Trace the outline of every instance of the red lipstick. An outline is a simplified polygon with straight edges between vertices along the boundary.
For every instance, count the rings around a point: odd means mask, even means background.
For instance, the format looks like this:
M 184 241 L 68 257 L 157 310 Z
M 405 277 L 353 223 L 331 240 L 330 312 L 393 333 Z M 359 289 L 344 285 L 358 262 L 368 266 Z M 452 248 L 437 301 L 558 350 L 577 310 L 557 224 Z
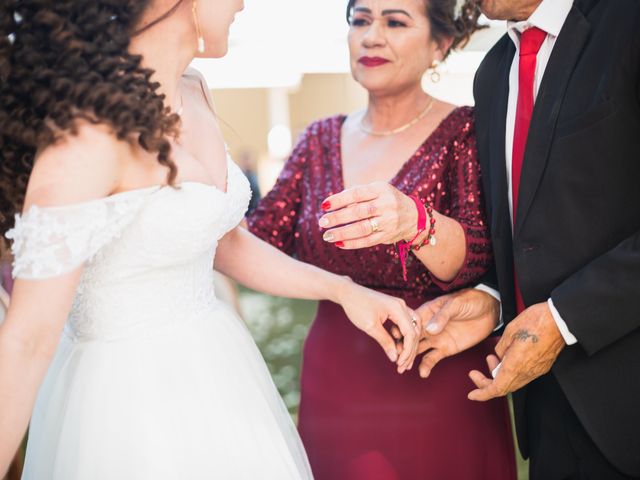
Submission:
M 390 62 L 386 59 L 381 57 L 374 57 L 362 56 L 358 61 L 358 62 L 367 67 L 375 67 L 383 65 Z

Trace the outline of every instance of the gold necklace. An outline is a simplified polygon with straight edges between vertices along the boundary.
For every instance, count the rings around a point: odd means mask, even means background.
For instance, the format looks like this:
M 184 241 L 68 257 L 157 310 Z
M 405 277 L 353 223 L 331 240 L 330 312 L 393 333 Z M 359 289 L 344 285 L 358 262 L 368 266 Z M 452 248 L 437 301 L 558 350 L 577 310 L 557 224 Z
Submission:
M 426 108 L 416 117 L 409 122 L 401 126 L 391 130 L 383 131 L 375 131 L 363 125 L 362 120 L 358 123 L 361 130 L 365 133 L 369 135 L 378 136 L 389 136 L 397 134 L 407 130 L 416 124 L 426 116 L 434 105 L 434 99 L 432 98 Z

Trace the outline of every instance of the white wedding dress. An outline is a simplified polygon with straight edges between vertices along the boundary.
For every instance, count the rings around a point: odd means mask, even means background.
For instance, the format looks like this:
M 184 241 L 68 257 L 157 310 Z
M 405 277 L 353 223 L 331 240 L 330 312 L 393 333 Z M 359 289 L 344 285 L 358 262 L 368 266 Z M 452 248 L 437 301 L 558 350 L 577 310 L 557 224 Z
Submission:
M 242 220 L 250 197 L 249 185 L 238 166 L 228 160 L 227 192 L 195 181 L 174 187 L 154 187 L 116 194 L 106 198 L 75 205 L 29 209 L 8 235 L 14 242 L 14 275 L 26 279 L 51 278 L 85 264 L 83 275 L 58 350 L 40 390 L 31 423 L 23 480 L 93 480 L 308 479 L 312 477 L 301 441 L 260 354 L 246 327 L 233 311 L 216 298 L 213 287 L 213 262 L 218 240 Z

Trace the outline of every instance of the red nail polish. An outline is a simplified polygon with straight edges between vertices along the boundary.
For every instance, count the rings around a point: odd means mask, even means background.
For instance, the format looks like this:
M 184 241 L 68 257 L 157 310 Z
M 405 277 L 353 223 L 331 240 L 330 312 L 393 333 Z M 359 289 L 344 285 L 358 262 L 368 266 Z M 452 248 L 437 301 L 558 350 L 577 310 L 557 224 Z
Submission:
M 321 207 L 323 211 L 329 211 L 331 208 L 331 203 L 328 201 L 326 201 L 322 203 Z
M 344 242 L 340 241 L 336 241 L 338 242 L 335 242 L 335 245 L 339 248 L 343 248 L 344 246 Z

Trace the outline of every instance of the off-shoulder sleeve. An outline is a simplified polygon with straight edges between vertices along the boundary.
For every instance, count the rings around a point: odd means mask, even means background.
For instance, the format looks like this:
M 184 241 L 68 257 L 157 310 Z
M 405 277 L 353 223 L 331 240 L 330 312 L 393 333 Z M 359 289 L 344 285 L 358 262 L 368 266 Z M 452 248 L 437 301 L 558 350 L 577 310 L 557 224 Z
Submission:
M 258 237 L 291 256 L 295 249 L 295 229 L 300 211 L 302 199 L 302 188 L 309 152 L 309 143 L 313 140 L 308 129 L 301 136 L 295 148 L 283 168 L 272 190 L 264 197 L 260 201 L 252 213 L 246 217 L 249 230 Z
M 471 284 L 481 278 L 491 267 L 493 258 L 488 226 L 486 221 L 482 187 L 480 165 L 478 159 L 473 115 L 471 109 L 464 109 L 467 120 L 463 123 L 461 132 L 453 142 L 451 151 L 452 159 L 447 177 L 450 194 L 450 208 L 448 212 L 441 212 L 460 223 L 463 229 L 466 242 L 466 251 L 463 265 L 457 276 L 449 282 L 443 282 L 433 276 L 434 282 L 441 288 L 446 291 L 454 290 Z
M 14 228 L 7 232 L 6 237 L 12 241 L 13 265 L 13 276 L 20 279 L 35 280 L 55 277 L 69 272 L 82 265 L 118 236 L 134 217 L 142 202 L 140 198 L 115 201 L 104 199 L 80 204 L 58 207 L 43 207 L 33 206 L 22 216 L 17 214 Z

